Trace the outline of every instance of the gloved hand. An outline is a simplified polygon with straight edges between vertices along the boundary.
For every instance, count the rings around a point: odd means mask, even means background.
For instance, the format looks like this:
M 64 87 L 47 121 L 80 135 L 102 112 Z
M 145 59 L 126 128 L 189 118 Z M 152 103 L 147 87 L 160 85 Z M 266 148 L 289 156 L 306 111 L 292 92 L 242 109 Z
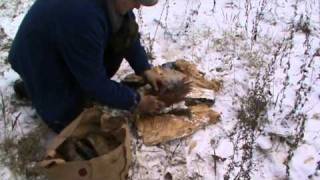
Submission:
M 140 101 L 138 105 L 137 106 L 137 111 L 141 114 L 150 114 L 155 113 L 160 111 L 165 107 L 165 103 L 157 99 L 157 97 L 149 95 L 141 95 Z
M 144 70 L 143 76 L 153 88 L 155 91 L 159 91 L 159 88 L 164 85 L 165 85 L 165 83 L 161 75 L 155 71 L 154 71 L 150 69 L 145 71 Z

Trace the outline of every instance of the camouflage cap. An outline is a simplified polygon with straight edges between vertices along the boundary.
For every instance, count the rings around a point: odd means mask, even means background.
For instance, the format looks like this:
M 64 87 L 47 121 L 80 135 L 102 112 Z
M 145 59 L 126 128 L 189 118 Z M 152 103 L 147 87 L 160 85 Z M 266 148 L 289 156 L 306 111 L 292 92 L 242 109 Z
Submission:
M 144 6 L 151 6 L 155 5 L 158 1 L 159 0 L 137 0 Z

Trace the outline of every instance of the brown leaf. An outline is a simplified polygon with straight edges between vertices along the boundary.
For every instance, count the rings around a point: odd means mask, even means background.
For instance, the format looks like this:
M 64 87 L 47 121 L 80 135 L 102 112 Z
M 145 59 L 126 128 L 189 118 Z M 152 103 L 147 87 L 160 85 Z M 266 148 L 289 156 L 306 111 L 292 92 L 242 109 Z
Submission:
M 192 141 L 189 146 L 188 154 L 190 154 L 193 149 L 197 146 L 197 141 Z

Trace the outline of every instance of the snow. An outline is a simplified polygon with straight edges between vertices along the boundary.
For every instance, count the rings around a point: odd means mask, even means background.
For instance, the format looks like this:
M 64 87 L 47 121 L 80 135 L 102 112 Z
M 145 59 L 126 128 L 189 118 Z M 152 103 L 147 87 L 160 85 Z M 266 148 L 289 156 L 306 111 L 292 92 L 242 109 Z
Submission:
M 315 172 L 315 168 L 317 165 L 317 160 L 320 158 L 318 153 L 315 148 L 310 145 L 304 145 L 306 144 L 302 145 L 296 150 L 295 155 L 292 160 L 291 165 L 292 163 L 292 168 L 293 174 L 292 172 L 293 177 L 297 178 L 298 179 L 304 179 L 306 175 L 306 174 L 311 175 Z
M 19 76 L 14 70 L 10 69 L 9 71 L 4 72 L 4 74 L 0 80 L 0 87 L 8 87 L 13 82 L 17 79 L 19 78 Z
M 133 165 L 130 171 L 130 179 L 164 179 L 165 174 L 170 172 L 174 179 L 202 179 L 206 180 L 221 179 L 230 171 L 231 180 L 241 171 L 239 167 L 229 170 L 232 159 L 238 163 L 246 163 L 250 161 L 242 161 L 243 149 L 241 149 L 248 139 L 238 138 L 252 132 L 241 130 L 241 123 L 237 117 L 237 113 L 241 105 L 239 99 L 248 96 L 248 90 L 253 88 L 259 78 L 258 73 L 264 74 L 273 70 L 266 71 L 267 65 L 273 61 L 277 51 L 280 51 L 272 67 L 274 71 L 270 76 L 269 90 L 272 96 L 265 96 L 271 100 L 267 113 L 268 122 L 253 132 L 252 157 L 253 168 L 249 172 L 251 179 L 288 179 L 285 164 L 290 148 L 289 144 L 293 142 L 301 127 L 302 120 L 295 121 L 300 112 L 305 114 L 307 119 L 303 129 L 304 135 L 298 144 L 289 163 L 290 179 L 320 179 L 320 173 L 318 167 L 320 148 L 320 112 L 319 108 L 320 98 L 320 56 L 313 56 L 320 47 L 320 2 L 316 0 L 295 1 L 279 0 L 253 0 L 249 1 L 233 0 L 223 0 L 219 1 L 211 0 L 162 0 L 154 7 L 144 7 L 140 10 L 135 10 L 142 35 L 142 41 L 147 49 L 152 45 L 155 58 L 152 63 L 156 65 L 180 59 L 184 59 L 197 64 L 198 68 L 204 72 L 207 78 L 214 78 L 223 80 L 223 89 L 217 93 L 209 92 L 216 102 L 213 108 L 221 114 L 221 122 L 200 130 L 191 136 L 156 146 L 148 147 L 142 144 L 141 139 L 134 139 L 133 148 Z M 5 61 L 9 49 L 1 49 L 12 40 L 23 17 L 33 0 L 2 0 L 0 4 L 0 25 L 6 36 L 0 40 L 0 89 L 5 98 L 7 104 L 11 104 L 12 84 L 18 76 Z M 26 131 L 30 130 L 29 126 L 25 126 L 26 122 L 30 123 L 33 112 L 29 105 L 12 109 L 11 115 L 15 117 L 21 112 L 21 120 L 17 123 Z M 124 63 L 114 80 L 118 80 L 131 72 L 128 63 Z M 8 168 L 4 167 L 0 171 L 1 179 L 9 179 L 13 177 Z M 298 24 L 308 24 L 311 31 L 307 42 L 305 33 Z M 227 159 L 225 161 L 215 160 L 212 155 Z M 254 38 L 254 30 L 258 31 L 255 42 Z M 289 115 L 296 106 L 295 113 Z M 302 66 L 310 62 L 310 66 Z M 303 90 L 310 88 L 310 91 Z
M 258 147 L 260 148 L 264 151 L 268 151 L 272 149 L 272 142 L 270 138 L 271 137 L 263 136 L 259 136 L 256 141 Z

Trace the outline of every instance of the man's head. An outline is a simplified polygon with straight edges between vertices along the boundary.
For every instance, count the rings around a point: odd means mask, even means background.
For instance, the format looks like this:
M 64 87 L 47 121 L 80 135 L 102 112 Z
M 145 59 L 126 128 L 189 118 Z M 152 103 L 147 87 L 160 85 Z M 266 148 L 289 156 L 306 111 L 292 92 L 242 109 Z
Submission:
M 126 14 L 127 12 L 134 9 L 134 8 L 138 9 L 142 6 L 140 5 L 147 6 L 151 6 L 155 5 L 158 1 L 159 0 L 115 0 L 115 7 L 117 12 L 122 15 Z
M 158 1 L 159 0 L 136 0 L 138 1 L 144 6 L 151 6 L 155 5 Z

